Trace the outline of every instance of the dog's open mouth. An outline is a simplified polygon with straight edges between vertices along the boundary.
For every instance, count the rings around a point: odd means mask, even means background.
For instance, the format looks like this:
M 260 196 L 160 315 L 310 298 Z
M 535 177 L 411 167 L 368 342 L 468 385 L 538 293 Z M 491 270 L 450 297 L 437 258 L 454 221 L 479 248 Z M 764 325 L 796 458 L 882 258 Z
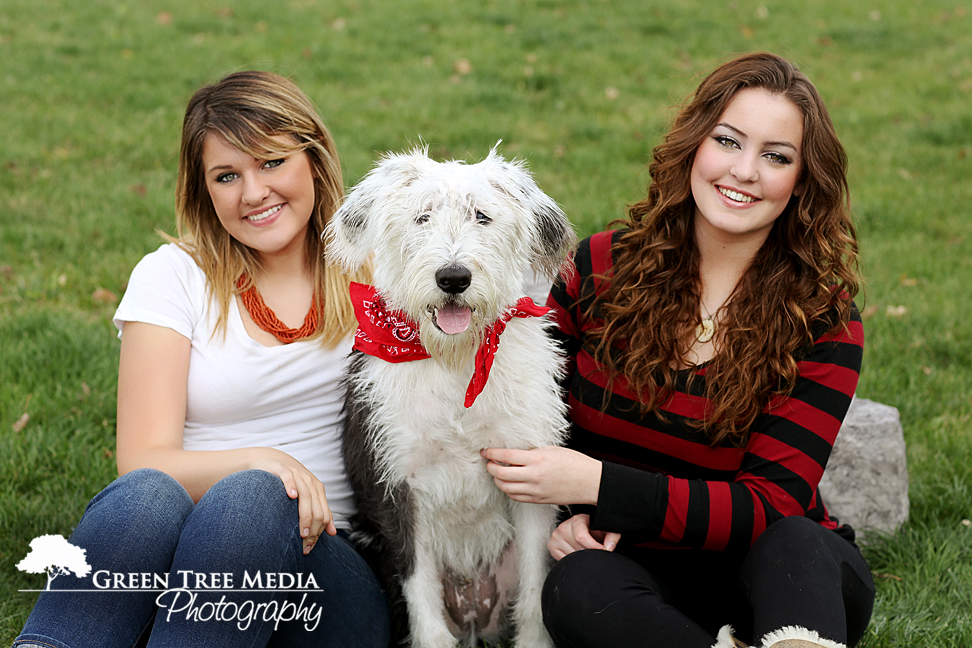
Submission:
M 465 306 L 461 306 L 454 302 L 449 302 L 442 307 L 433 310 L 433 321 L 438 328 L 445 333 L 450 335 L 462 333 L 468 329 L 471 323 L 472 308 Z

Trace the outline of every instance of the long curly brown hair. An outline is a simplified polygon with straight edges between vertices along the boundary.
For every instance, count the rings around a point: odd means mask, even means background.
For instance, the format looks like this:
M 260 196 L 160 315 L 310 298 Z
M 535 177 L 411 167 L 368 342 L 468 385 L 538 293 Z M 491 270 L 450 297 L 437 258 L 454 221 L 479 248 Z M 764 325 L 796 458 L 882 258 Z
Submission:
M 812 341 L 811 328 L 829 311 L 837 314 L 825 324 L 832 333 L 846 326 L 859 285 L 857 235 L 850 215 L 846 156 L 824 104 L 812 83 L 789 61 L 771 53 L 753 53 L 727 62 L 704 79 L 690 102 L 681 109 L 663 143 L 654 148 L 647 197 L 630 207 L 624 231 L 612 249 L 616 262 L 606 290 L 589 305 L 587 316 L 602 316 L 604 324 L 589 333 L 595 357 L 609 376 L 623 375 L 640 399 L 643 411 L 661 413 L 659 407 L 674 388 L 679 368 L 692 365 L 687 355 L 694 341 L 693 331 L 700 320 L 699 252 L 694 240 L 695 205 L 689 184 L 695 153 L 737 93 L 744 88 L 760 88 L 788 99 L 803 113 L 802 169 L 798 184 L 803 190 L 789 201 L 726 306 L 715 337 L 715 354 L 705 367 L 705 391 L 712 407 L 697 427 L 704 429 L 713 445 L 725 442 L 743 446 L 753 421 L 774 395 L 790 393 L 798 376 L 796 354 Z

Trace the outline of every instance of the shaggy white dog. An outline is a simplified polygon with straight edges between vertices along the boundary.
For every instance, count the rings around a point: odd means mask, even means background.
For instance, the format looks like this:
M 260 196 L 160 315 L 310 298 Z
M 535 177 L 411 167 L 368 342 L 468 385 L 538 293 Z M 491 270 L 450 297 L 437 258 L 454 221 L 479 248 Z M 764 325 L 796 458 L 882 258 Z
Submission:
M 349 375 L 344 455 L 358 501 L 357 537 L 375 551 L 379 572 L 389 586 L 399 640 L 409 639 L 416 648 L 445 648 L 508 636 L 512 620 L 516 645 L 522 648 L 551 646 L 541 619 L 540 595 L 548 564 L 546 545 L 556 517 L 554 507 L 514 502 L 495 487 L 479 451 L 488 447 L 528 449 L 562 443 L 566 428 L 565 406 L 558 386 L 563 360 L 544 330 L 550 325 L 540 308 L 523 298 L 525 265 L 553 279 L 576 241 L 573 230 L 557 204 L 540 190 L 521 162 L 504 160 L 494 149 L 478 164 L 432 161 L 424 149 L 385 156 L 351 192 L 328 226 L 326 252 L 350 270 L 373 258 L 374 289 L 352 286 L 361 327 Z

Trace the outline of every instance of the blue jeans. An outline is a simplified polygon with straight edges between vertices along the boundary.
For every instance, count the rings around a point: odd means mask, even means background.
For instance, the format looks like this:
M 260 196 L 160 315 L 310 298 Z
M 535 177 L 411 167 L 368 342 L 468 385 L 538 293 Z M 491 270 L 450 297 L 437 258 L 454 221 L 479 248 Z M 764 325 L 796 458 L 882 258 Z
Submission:
M 130 647 L 147 640 L 148 648 L 203 646 L 315 646 L 387 646 L 389 639 L 389 615 L 386 596 L 372 571 L 340 531 L 338 536 L 322 535 L 313 550 L 305 557 L 299 532 L 297 502 L 288 498 L 279 477 L 259 469 L 234 473 L 214 485 L 195 506 L 183 487 L 166 473 L 143 468 L 118 478 L 91 501 L 69 542 L 83 549 L 91 570 L 86 576 L 62 575 L 50 582 L 51 591 L 42 592 L 15 646 L 36 645 L 55 648 Z

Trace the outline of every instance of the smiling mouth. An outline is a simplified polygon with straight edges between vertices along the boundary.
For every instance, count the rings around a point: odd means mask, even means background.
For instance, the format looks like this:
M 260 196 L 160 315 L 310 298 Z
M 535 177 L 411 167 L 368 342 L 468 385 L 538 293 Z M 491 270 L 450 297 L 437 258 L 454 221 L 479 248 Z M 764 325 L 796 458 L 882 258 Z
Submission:
M 718 191 L 723 195 L 736 202 L 747 203 L 752 203 L 757 201 L 758 199 L 732 190 L 721 186 L 717 186 Z
M 261 221 L 266 219 L 278 212 L 284 205 L 277 205 L 259 213 L 246 216 L 245 219 L 252 222 Z
M 455 302 L 449 302 L 441 307 L 432 309 L 432 320 L 436 327 L 444 333 L 453 335 L 464 332 L 469 328 L 471 321 L 472 309 L 467 306 L 462 306 Z

